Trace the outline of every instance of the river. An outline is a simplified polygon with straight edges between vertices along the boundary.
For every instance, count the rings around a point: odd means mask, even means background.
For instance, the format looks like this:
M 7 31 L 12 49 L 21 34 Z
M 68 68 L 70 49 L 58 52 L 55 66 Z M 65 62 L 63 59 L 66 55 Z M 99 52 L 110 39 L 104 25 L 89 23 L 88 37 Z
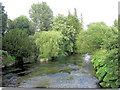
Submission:
M 3 68 L 3 72 L 2 81 L 3 87 L 15 87 L 32 88 L 100 88 L 98 84 L 97 83 L 99 82 L 97 78 L 94 75 L 95 72 L 94 72 L 92 64 L 90 60 L 91 59 L 91 55 L 86 54 L 84 55 L 71 55 L 73 56 L 59 58 L 53 61 L 51 61 L 40 63 L 41 62 L 34 63 L 30 63 L 24 64 L 21 68 L 11 67 L 4 69 Z

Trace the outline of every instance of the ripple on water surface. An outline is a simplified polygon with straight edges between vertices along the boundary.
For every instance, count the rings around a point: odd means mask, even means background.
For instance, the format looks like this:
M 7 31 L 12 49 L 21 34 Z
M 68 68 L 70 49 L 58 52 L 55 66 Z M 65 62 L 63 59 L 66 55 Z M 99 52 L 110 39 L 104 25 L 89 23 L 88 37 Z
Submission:
M 100 87 L 96 84 L 98 81 L 91 72 L 95 72 L 94 71 L 92 67 L 92 65 L 90 61 L 90 56 L 87 54 L 84 55 L 86 56 L 82 58 L 80 55 L 74 55 L 69 57 L 63 58 L 59 60 L 53 61 L 55 62 L 50 61 L 46 63 L 37 63 L 30 65 L 29 66 L 26 71 L 16 72 L 15 70 L 14 74 L 9 75 L 10 73 L 5 77 L 4 82 L 5 86 L 9 86 L 9 84 L 12 85 L 16 86 L 15 81 L 16 83 L 18 79 L 19 83 L 18 87 L 31 88 L 98 88 Z M 13 80 L 14 82 L 12 82 Z M 12 78 L 9 78 L 10 77 Z M 9 81 L 11 82 L 8 82 Z
M 80 70 L 78 71 L 72 71 L 69 75 L 68 73 L 64 73 L 60 72 L 61 73 L 52 74 L 41 76 L 37 76 L 39 77 L 32 78 L 29 80 L 22 83 L 21 84 L 19 87 L 30 88 L 40 87 L 51 88 L 97 88 L 99 87 L 95 84 L 99 81 L 97 79 L 90 74 L 80 72 L 82 71 Z

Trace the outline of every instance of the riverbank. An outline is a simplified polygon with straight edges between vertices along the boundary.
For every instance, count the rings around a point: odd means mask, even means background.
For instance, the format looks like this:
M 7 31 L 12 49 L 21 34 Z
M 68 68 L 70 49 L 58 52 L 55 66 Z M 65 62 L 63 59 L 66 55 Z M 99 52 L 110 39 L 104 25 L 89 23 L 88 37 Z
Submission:
M 93 66 L 96 72 L 96 76 L 99 80 L 100 81 L 99 83 L 101 87 L 106 88 L 116 88 L 120 87 L 119 79 L 118 68 L 118 51 L 115 49 L 109 51 L 105 50 L 101 50 L 97 52 L 93 55 L 93 59 L 91 60 L 93 64 Z
M 2 61 L 1 62 L 0 69 L 8 68 L 14 66 L 15 66 L 16 63 L 15 62 L 17 61 L 15 57 L 8 54 L 8 52 L 3 50 L 0 50 L 1 54 L 1 59 Z M 34 57 L 35 56 L 31 56 L 28 58 L 23 58 L 23 63 L 34 63 L 35 62 Z M 17 65 L 16 64 L 16 66 L 17 66 Z

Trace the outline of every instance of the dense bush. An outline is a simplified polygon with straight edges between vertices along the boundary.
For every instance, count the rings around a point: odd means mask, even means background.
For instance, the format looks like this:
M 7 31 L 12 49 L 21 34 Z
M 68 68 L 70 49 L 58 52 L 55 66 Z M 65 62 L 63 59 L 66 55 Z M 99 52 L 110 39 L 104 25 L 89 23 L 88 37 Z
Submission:
M 119 76 L 118 71 L 118 53 L 117 49 L 112 49 L 114 50 L 110 50 L 109 52 L 106 50 L 102 50 L 93 55 L 93 59 L 91 60 L 96 71 L 96 75 L 97 77 L 100 81 L 100 85 L 105 88 L 118 88 L 120 84 L 119 81 L 118 77 L 119 78 L 118 74 Z
M 109 27 L 108 31 L 103 39 L 102 44 L 100 44 L 101 48 L 102 49 L 98 51 L 93 55 L 93 59 L 91 60 L 96 71 L 96 75 L 100 81 L 100 85 L 105 88 L 118 88 L 120 85 L 118 70 L 118 29 L 115 27 Z
M 31 55 L 32 51 L 32 42 L 30 42 L 30 40 L 27 34 L 23 31 L 18 29 L 13 29 L 15 30 L 12 30 L 6 34 L 3 38 L 2 42 L 3 44 L 3 50 L 8 51 L 8 52 L 11 56 L 15 56 L 16 58 L 16 62 L 22 62 L 23 57 L 27 57 Z

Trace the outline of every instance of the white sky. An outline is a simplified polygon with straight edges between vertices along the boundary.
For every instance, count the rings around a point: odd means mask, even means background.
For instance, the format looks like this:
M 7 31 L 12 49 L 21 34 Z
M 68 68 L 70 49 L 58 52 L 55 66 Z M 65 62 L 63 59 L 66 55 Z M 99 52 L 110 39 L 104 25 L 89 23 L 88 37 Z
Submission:
M 31 6 L 33 3 L 42 2 L 42 1 L 47 2 L 47 4 L 53 11 L 54 16 L 58 15 L 59 14 L 64 14 L 66 17 L 68 14 L 68 10 L 70 10 L 72 14 L 74 12 L 74 8 L 78 9 L 77 10 L 78 17 L 80 18 L 81 12 L 83 16 L 84 26 L 86 29 L 86 25 L 93 22 L 97 22 L 104 21 L 108 26 L 112 26 L 115 19 L 118 19 L 118 3 L 120 0 L 0 0 L 5 7 L 5 9 L 7 13 L 9 18 L 12 19 L 12 20 L 21 15 L 26 15 L 29 19 L 29 10 Z

